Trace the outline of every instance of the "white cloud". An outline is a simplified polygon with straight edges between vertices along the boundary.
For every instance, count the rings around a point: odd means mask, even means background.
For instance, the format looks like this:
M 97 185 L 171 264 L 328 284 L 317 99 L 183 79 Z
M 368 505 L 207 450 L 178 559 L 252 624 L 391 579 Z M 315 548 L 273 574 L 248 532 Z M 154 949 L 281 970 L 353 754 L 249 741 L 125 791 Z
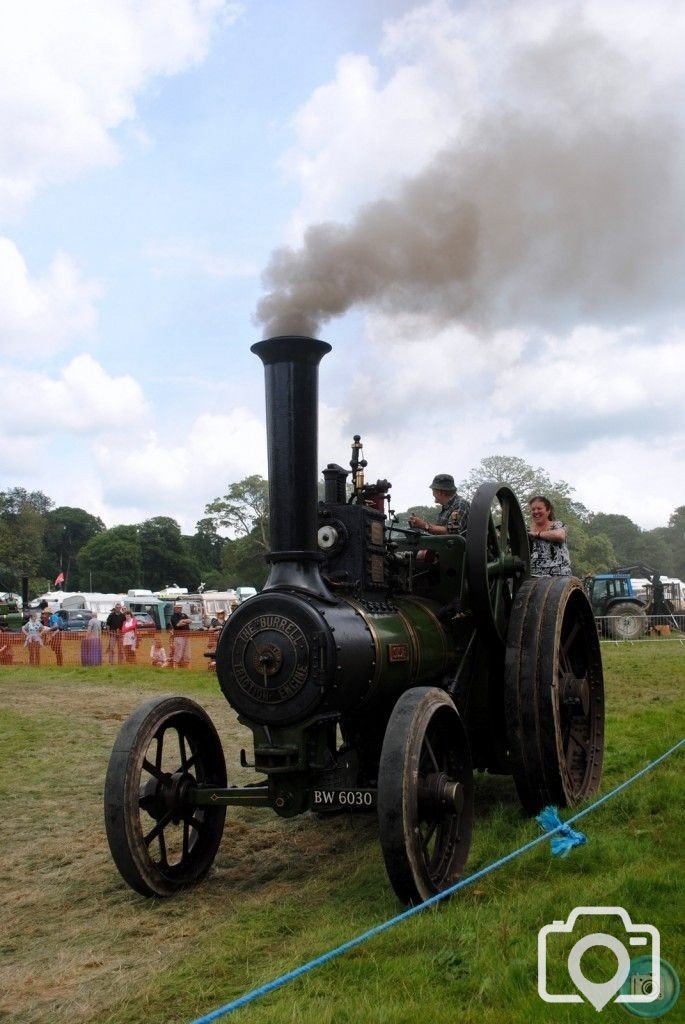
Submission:
M 96 282 L 85 280 L 71 258 L 63 253 L 56 255 L 43 277 L 32 277 L 23 257 L 14 243 L 6 237 L 0 237 L 0 293 L 3 297 L 0 306 L 0 350 L 4 355 L 23 356 L 34 362 L 37 350 L 46 358 L 74 338 L 88 333 L 96 323 L 95 302 L 102 290 Z
M 385 24 L 379 59 L 375 64 L 367 55 L 347 54 L 339 59 L 334 80 L 316 89 L 291 120 L 296 139 L 282 165 L 299 180 L 303 196 L 291 224 L 291 242 L 299 238 L 305 225 L 325 219 L 347 219 L 361 202 L 392 193 L 400 179 L 413 176 L 447 145 L 468 134 L 484 113 L 493 108 L 514 116 L 521 110 L 538 124 L 568 125 L 587 118 L 592 108 L 601 122 L 607 102 L 611 111 L 638 118 L 650 109 L 670 108 L 683 76 L 682 40 L 685 35 L 685 7 L 670 0 L 656 0 L 648 5 L 630 0 L 608 0 L 600 4 L 587 0 L 517 0 L 508 3 L 478 2 L 458 6 L 443 0 L 432 0 Z
M 495 454 L 517 456 L 575 487 L 577 497 L 592 511 L 622 512 L 645 528 L 666 525 L 670 513 L 685 500 L 685 409 L 680 368 L 685 364 L 685 336 L 674 331 L 648 338 L 638 329 L 611 331 L 591 326 L 578 327 L 566 335 L 529 336 L 519 331 L 500 332 L 488 341 L 463 328 L 446 328 L 437 333 L 428 319 L 417 317 L 394 318 L 377 314 L 367 320 L 363 361 L 351 376 L 349 389 L 324 392 L 319 446 L 322 463 L 335 460 L 346 466 L 352 434 L 361 433 L 369 463 L 368 478 L 387 477 L 393 482 L 394 508 L 430 503 L 429 481 L 434 472 L 449 472 L 461 480 L 485 457 Z M 335 381 L 334 362 L 347 357 L 334 351 L 328 358 L 326 378 Z
M 139 432 L 134 440 L 130 433 L 126 443 L 114 436 L 98 440 L 93 449 L 94 467 L 99 479 L 104 504 L 109 508 L 109 520 L 114 514 L 130 516 L 128 521 L 138 521 L 153 515 L 169 515 L 181 522 L 186 530 L 193 532 L 196 521 L 202 517 L 205 505 L 226 492 L 230 484 L 254 473 L 266 474 L 266 452 L 265 429 L 262 419 L 245 407 L 237 407 L 224 415 L 200 414 L 186 426 L 179 423 L 177 430 L 168 437 L 162 437 L 155 429 Z
M 611 331 L 594 326 L 580 326 L 565 336 L 549 336 L 531 343 L 521 362 L 499 372 L 492 393 L 491 400 L 496 406 L 508 401 L 513 421 L 517 422 L 516 432 L 523 442 L 543 450 L 572 449 L 593 439 L 636 436 L 656 444 L 685 428 L 685 412 L 679 368 L 685 366 L 685 333 L 670 330 L 665 337 L 646 337 L 644 331 L 635 329 Z M 540 433 L 540 421 L 550 424 L 546 435 Z
M 293 118 L 292 126 L 297 138 L 296 145 L 281 159 L 282 168 L 299 179 L 303 198 L 290 226 L 291 240 L 297 240 L 307 224 L 332 216 L 345 217 L 370 196 L 393 188 L 406 176 L 418 171 L 444 143 L 446 134 L 456 130 L 460 114 L 454 96 L 434 86 L 430 79 L 430 65 L 401 67 L 385 81 L 366 55 L 347 54 L 338 61 L 335 82 L 319 87 Z
M 118 428 L 130 421 L 144 422 L 150 411 L 139 384 L 129 375 L 113 376 L 107 373 L 91 355 L 84 354 L 74 358 L 55 379 L 37 369 L 25 370 L 6 366 L 0 378 L 0 423 L 4 429 L 22 438 L 41 437 L 52 441 L 57 434 L 94 436 L 101 432 Z M 34 364 L 39 364 L 34 352 Z
M 61 0 L 60 4 L 36 0 L 26 0 L 19 4 L 5 5 L 0 43 L 0 121 L 4 127 L 0 139 L 0 218 L 15 215 L 43 184 L 71 178 L 91 168 L 116 162 L 119 154 L 113 132 L 121 124 L 136 117 L 135 96 L 154 76 L 177 74 L 205 58 L 212 32 L 220 19 L 236 19 L 241 7 L 223 0 L 154 0 L 141 4 L 128 0 Z

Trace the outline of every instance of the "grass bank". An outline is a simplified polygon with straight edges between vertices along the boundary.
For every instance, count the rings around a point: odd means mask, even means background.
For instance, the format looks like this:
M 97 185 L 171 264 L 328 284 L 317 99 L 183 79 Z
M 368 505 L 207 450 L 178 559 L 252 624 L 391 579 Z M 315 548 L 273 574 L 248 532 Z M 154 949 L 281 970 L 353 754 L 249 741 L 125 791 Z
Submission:
M 0 939 L 0 1018 L 19 1024 L 184 1024 L 400 912 L 385 876 L 374 818 L 318 820 L 309 814 L 289 822 L 250 808 L 231 811 L 215 867 L 204 884 L 169 901 L 146 901 L 124 886 L 109 857 L 102 820 L 102 790 L 109 752 L 122 721 L 143 700 L 162 689 L 191 695 L 209 710 L 223 739 L 231 781 L 250 780 L 251 774 L 237 767 L 240 747 L 250 745 L 210 673 L 103 669 L 11 669 L 0 673 L 0 840 L 3 866 L 0 891 L 5 920 Z M 552 859 L 546 842 L 436 909 L 426 911 L 227 1018 L 235 1021 L 323 1024 L 459 1020 L 460 1024 L 597 1020 L 596 1011 L 587 1005 L 551 1006 L 539 1000 L 536 987 L 538 929 L 580 904 L 625 906 L 635 921 L 653 924 L 662 932 L 662 955 L 685 975 L 682 933 L 682 755 L 677 755 L 581 822 L 589 841 L 564 860 Z M 685 651 L 678 643 L 609 647 L 604 651 L 607 688 L 607 747 L 602 792 L 606 792 L 684 736 Z M 522 816 L 510 779 L 480 776 L 477 781 L 477 817 L 469 871 L 474 871 L 536 836 L 538 826 Z M 612 1004 L 603 1011 L 602 1021 L 631 1021 L 624 1008 Z M 553 984 L 564 984 L 562 950 L 550 966 Z

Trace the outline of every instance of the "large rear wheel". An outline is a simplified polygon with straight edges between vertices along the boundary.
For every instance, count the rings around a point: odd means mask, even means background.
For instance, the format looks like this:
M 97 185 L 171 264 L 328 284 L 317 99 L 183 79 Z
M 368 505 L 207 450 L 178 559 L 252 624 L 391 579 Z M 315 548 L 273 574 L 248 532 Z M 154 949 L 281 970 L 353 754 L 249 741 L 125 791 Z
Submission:
M 469 852 L 473 820 L 473 773 L 467 737 L 457 710 L 447 693 L 437 688 L 418 687 L 405 692 L 397 702 L 387 726 L 380 759 L 378 785 L 378 813 L 381 845 L 389 878 L 398 897 L 403 903 L 417 904 L 450 887 L 460 878 Z
M 591 607 L 579 581 L 572 577 L 527 579 L 521 587 L 513 604 L 505 658 L 505 707 L 512 769 L 519 797 L 527 812 L 535 813 L 548 803 L 563 807 L 575 805 L 595 793 L 601 777 L 604 737 L 604 708 L 603 677 L 599 640 Z

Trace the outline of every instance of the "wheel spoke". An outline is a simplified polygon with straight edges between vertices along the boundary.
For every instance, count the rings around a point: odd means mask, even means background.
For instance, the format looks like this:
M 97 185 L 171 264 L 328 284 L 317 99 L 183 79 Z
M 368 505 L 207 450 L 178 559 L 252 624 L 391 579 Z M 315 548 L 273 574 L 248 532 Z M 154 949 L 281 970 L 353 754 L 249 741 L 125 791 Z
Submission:
M 181 771 L 187 771 L 187 761 L 186 738 L 183 732 L 179 730 L 177 733 L 177 738 L 179 750 L 180 762 Z
M 499 536 L 500 540 L 500 549 L 505 552 L 510 549 L 509 526 L 509 521 L 510 501 L 504 497 L 501 506 L 501 520 Z
M 562 642 L 563 653 L 566 654 L 571 651 L 575 641 L 581 632 L 582 626 L 581 622 L 577 619 L 573 624 L 569 632 Z
M 165 838 L 163 830 L 159 835 L 160 860 L 159 863 L 163 868 L 168 869 L 169 865 Z
M 168 773 L 162 771 L 158 764 L 154 764 L 146 758 L 144 758 L 142 767 L 144 771 L 160 781 L 167 781 L 169 777 Z
M 163 834 L 164 830 L 168 824 L 172 821 L 173 815 L 172 811 L 168 811 L 158 819 L 153 827 L 143 838 L 144 843 L 148 846 L 161 834 Z
M 424 738 L 424 749 L 428 752 L 431 763 L 436 773 L 440 770 L 440 767 L 434 752 L 432 745 L 428 736 L 426 735 Z

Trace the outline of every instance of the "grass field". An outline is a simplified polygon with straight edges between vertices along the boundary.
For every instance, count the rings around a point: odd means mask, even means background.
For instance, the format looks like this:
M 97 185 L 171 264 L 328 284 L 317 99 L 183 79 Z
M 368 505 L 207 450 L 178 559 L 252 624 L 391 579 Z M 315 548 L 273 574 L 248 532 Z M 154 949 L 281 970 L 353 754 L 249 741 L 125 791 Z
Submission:
M 231 810 L 214 870 L 203 884 L 170 900 L 148 901 L 134 894 L 121 880 L 109 856 L 103 827 L 102 790 L 110 749 L 122 721 L 143 700 L 157 692 L 181 691 L 207 707 L 223 739 L 231 782 L 253 779 L 237 765 L 240 746 L 250 746 L 210 673 L 102 669 L 0 668 L 0 897 L 4 915 L 0 943 L 0 1019 L 19 1024 L 185 1024 L 401 912 L 384 872 L 374 818 L 300 818 L 284 822 L 268 811 Z M 662 955 L 685 977 L 685 944 L 682 931 L 683 756 L 680 752 L 578 823 L 589 841 L 565 859 L 551 858 L 547 842 L 464 890 L 453 899 L 402 922 L 374 939 L 225 1018 L 241 1022 L 319 1024 L 453 1021 L 468 1024 L 597 1021 L 590 1005 L 546 1005 L 537 995 L 537 932 L 545 923 L 565 918 L 576 905 L 624 906 L 634 921 L 653 924 L 661 931 Z M 608 791 L 685 736 L 685 646 L 670 642 L 605 648 L 607 745 L 602 792 Z M 539 827 L 521 814 L 511 779 L 479 776 L 470 873 L 537 836 Z M 549 973 L 552 985 L 564 985 L 564 956 L 557 950 Z M 602 1012 L 602 1022 L 636 1019 L 613 1003 Z M 663 1020 L 684 1020 L 683 1001 Z

